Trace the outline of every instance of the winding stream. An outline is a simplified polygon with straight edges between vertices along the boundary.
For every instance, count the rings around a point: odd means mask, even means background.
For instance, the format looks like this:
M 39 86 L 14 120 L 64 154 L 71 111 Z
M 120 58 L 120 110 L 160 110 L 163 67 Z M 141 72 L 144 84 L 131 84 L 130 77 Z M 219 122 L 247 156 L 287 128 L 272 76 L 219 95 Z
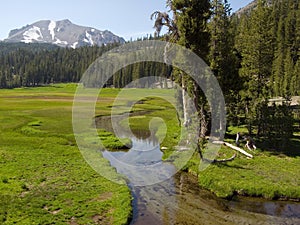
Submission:
M 161 160 L 162 154 L 159 144 L 153 137 L 146 138 L 144 133 L 139 137 L 130 136 L 133 144 L 131 149 L 127 152 L 114 152 L 104 151 L 103 156 L 109 160 L 112 166 L 116 168 L 118 172 L 125 175 L 129 181 L 128 185 L 131 188 L 134 199 L 133 204 L 133 216 L 132 225 L 141 224 L 195 224 L 204 225 L 209 224 L 213 225 L 246 224 L 269 224 L 300 224 L 300 204 L 295 202 L 269 201 L 263 199 L 239 197 L 230 201 L 218 198 L 209 192 L 198 187 L 197 178 L 183 172 L 179 172 L 175 175 L 171 177 L 169 175 L 174 173 L 175 168 L 170 164 Z M 97 127 L 113 132 L 111 124 L 110 117 L 97 118 Z M 134 170 L 137 168 L 142 168 L 151 165 L 159 165 L 159 173 L 154 175 L 149 171 L 138 173 Z M 150 179 L 154 179 L 151 185 L 138 185 Z M 158 176 L 163 182 L 157 183 L 154 177 Z M 122 116 L 119 116 L 116 121 L 121 121 Z M 118 134 L 123 133 L 121 126 Z M 125 130 L 122 136 L 126 136 Z

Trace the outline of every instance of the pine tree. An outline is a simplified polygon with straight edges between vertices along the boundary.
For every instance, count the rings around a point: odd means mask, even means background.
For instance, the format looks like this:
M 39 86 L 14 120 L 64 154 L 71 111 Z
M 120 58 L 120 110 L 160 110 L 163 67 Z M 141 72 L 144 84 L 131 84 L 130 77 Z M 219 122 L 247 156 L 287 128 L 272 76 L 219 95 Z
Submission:
M 284 76 L 284 60 L 286 55 L 285 30 L 285 13 L 285 8 L 283 4 L 280 4 L 278 8 L 274 6 L 273 10 L 274 12 L 278 12 L 280 18 L 279 18 L 276 35 L 276 44 L 274 54 L 274 58 L 272 70 L 272 77 L 273 83 L 270 84 L 273 86 L 272 94 L 275 96 L 283 96 L 284 92 L 283 86 Z
M 212 71 L 217 78 L 222 89 L 224 94 L 227 105 L 227 112 L 229 115 L 229 122 L 233 122 L 233 120 L 237 121 L 236 120 L 237 115 L 235 111 L 239 91 L 242 87 L 242 83 L 238 73 L 237 65 L 238 63 L 238 59 L 234 53 L 234 41 L 233 30 L 231 26 L 230 15 L 231 8 L 227 0 L 214 0 L 212 3 L 212 12 L 213 10 L 212 18 L 209 24 L 209 28 L 211 36 L 209 59 Z
M 294 65 L 290 50 L 291 49 L 288 49 L 286 55 L 286 57 L 284 61 L 284 76 L 283 85 L 282 87 L 284 91 L 283 93 L 285 97 L 287 96 L 291 96 L 292 92 L 291 82 L 292 76 L 294 72 Z
M 272 34 L 270 12 L 270 8 L 266 6 L 266 2 L 259 0 L 257 7 L 251 14 L 247 25 L 244 29 L 240 36 L 241 44 L 241 53 L 243 58 L 241 64 L 240 74 L 245 80 L 245 94 L 244 99 L 248 99 L 248 117 L 249 133 L 252 134 L 252 125 L 254 122 L 258 126 L 258 130 L 260 130 L 260 113 L 257 113 L 257 109 L 260 109 L 259 105 L 264 99 L 268 97 L 268 84 L 270 80 L 271 71 L 274 52 L 273 53 Z
M 201 1 L 195 0 L 188 1 L 176 0 L 172 0 L 171 3 L 173 10 L 174 15 L 179 36 L 177 43 L 191 50 L 195 53 L 205 61 L 208 62 L 210 35 L 208 29 L 208 21 L 211 15 L 210 6 L 211 8 L 210 1 L 206 0 Z M 200 122 L 200 138 L 202 143 L 204 139 L 207 131 L 208 122 L 207 121 L 205 109 L 206 101 L 204 95 L 195 81 L 191 79 L 185 74 L 178 70 L 174 70 L 175 76 L 179 77 L 180 82 L 181 81 L 183 93 L 182 92 L 183 100 L 184 116 L 187 121 L 187 107 L 188 103 L 185 99 L 184 95 L 185 96 L 189 93 L 196 109 L 199 114 Z

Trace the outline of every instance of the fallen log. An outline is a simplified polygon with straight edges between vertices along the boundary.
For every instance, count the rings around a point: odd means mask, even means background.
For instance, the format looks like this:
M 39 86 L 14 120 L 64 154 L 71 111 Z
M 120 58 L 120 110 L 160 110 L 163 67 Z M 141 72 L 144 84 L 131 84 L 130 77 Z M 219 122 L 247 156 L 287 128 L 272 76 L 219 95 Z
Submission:
M 244 150 L 238 147 L 226 142 L 220 141 L 214 141 L 211 143 L 216 144 L 223 144 L 228 147 L 241 153 L 250 158 L 253 158 L 253 155 L 250 154 Z

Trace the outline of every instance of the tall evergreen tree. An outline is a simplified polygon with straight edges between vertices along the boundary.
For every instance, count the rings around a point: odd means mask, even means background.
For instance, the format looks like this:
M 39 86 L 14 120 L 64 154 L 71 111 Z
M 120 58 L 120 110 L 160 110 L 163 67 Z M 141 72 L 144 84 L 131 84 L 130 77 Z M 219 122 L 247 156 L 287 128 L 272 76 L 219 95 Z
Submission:
M 229 119 L 231 123 L 233 119 L 234 121 L 233 115 L 236 115 L 235 110 L 239 91 L 242 87 L 242 83 L 238 73 L 238 59 L 234 53 L 234 40 L 233 31 L 231 28 L 231 24 L 230 15 L 231 9 L 229 4 L 227 0 L 212 0 L 212 10 L 213 14 L 209 24 L 209 28 L 211 36 L 209 59 L 212 71 L 217 78 L 223 91 L 227 105 L 227 112 L 229 115 Z
M 252 124 L 255 123 L 258 127 L 258 131 L 260 131 L 260 115 L 262 114 L 257 112 L 260 107 L 259 105 L 264 99 L 268 97 L 268 84 L 270 80 L 271 71 L 274 52 L 273 51 L 271 21 L 270 14 L 270 9 L 263 0 L 259 0 L 258 3 L 257 8 L 252 11 L 249 20 L 249 26 L 241 33 L 242 45 L 241 53 L 243 58 L 241 63 L 242 67 L 240 71 L 241 76 L 245 78 L 245 98 L 248 102 L 249 109 L 247 117 L 248 117 L 249 133 L 252 134 Z
M 207 24 L 211 14 L 210 7 L 210 0 L 191 0 L 187 1 L 181 0 L 167 0 L 167 4 L 170 8 L 173 14 L 173 20 L 171 21 L 165 13 L 159 12 L 155 12 L 151 17 L 156 16 L 155 26 L 159 31 L 162 25 L 166 25 L 169 29 L 169 34 L 166 40 L 175 42 L 191 50 L 207 62 L 208 61 L 209 45 L 209 39 L 210 35 L 208 29 Z M 173 76 L 181 85 L 182 89 L 182 93 L 177 96 L 182 96 L 182 102 L 184 118 L 184 125 L 186 125 L 188 120 L 188 111 L 187 93 L 189 93 L 199 114 L 201 131 L 199 135 L 202 140 L 204 140 L 207 129 L 207 121 L 205 117 L 205 108 L 206 101 L 204 100 L 204 96 L 196 82 L 189 77 L 188 75 L 177 69 L 173 69 Z

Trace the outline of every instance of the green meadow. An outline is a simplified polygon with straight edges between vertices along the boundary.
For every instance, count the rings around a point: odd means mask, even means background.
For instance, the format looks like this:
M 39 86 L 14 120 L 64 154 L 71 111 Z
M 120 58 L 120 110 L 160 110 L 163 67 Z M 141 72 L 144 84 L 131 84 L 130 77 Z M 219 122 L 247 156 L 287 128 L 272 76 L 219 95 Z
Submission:
M 73 84 L 59 84 L 45 87 L 10 89 L 0 89 L 0 96 L 0 203 L 0 224 L 127 224 L 133 214 L 131 205 L 132 197 L 129 189 L 125 184 L 125 179 L 114 170 L 106 159 L 101 159 L 101 169 L 112 176 L 122 180 L 124 184 L 117 184 L 101 176 L 92 169 L 83 158 L 76 144 L 72 126 L 72 108 L 74 94 L 77 86 Z M 263 197 L 271 199 L 300 199 L 300 181 L 298 176 L 300 169 L 299 136 L 294 136 L 292 150 L 284 153 L 277 153 L 258 149 L 250 153 L 254 155 L 254 159 L 248 159 L 244 156 L 239 154 L 233 162 L 213 164 L 203 171 L 198 172 L 200 157 L 196 152 L 183 169 L 198 176 L 200 186 L 213 192 L 220 197 L 229 198 L 236 194 Z M 124 126 L 129 122 L 132 132 L 145 131 L 154 131 L 164 149 L 164 159 L 170 160 L 169 156 L 176 152 L 175 147 L 178 143 L 181 133 L 174 105 L 173 90 L 147 89 L 148 95 L 132 107 L 128 102 L 134 102 L 144 95 L 145 89 L 127 89 L 125 93 L 121 93 L 119 89 L 103 89 L 96 105 L 96 115 L 110 115 L 112 106 L 116 104 L 115 115 L 130 111 L 142 113 L 121 122 Z M 121 149 L 124 141 L 120 142 L 113 134 L 103 130 L 97 130 L 101 140 L 107 149 Z M 217 157 L 224 158 L 233 155 L 234 151 L 223 146 Z M 238 131 L 244 131 L 244 127 L 230 127 L 228 135 L 233 135 Z M 121 102 L 114 102 L 115 97 L 119 94 Z M 234 142 L 234 139 L 227 139 L 228 142 Z
M 72 104 L 76 85 L 70 84 L 66 85 L 55 85 L 50 87 L 24 88 L 9 90 L 0 90 L 0 195 L 0 224 L 7 224 L 126 224 L 131 216 L 131 195 L 127 186 L 116 184 L 100 176 L 86 163 L 76 145 L 72 129 Z M 118 176 L 107 161 L 103 159 L 102 168 L 113 175 Z M 113 91 L 108 91 L 107 97 L 114 96 Z M 107 105 L 103 103 L 101 107 L 105 109 Z M 106 137 L 111 138 L 111 134 L 106 133 Z M 99 132 L 103 134 L 104 130 Z

